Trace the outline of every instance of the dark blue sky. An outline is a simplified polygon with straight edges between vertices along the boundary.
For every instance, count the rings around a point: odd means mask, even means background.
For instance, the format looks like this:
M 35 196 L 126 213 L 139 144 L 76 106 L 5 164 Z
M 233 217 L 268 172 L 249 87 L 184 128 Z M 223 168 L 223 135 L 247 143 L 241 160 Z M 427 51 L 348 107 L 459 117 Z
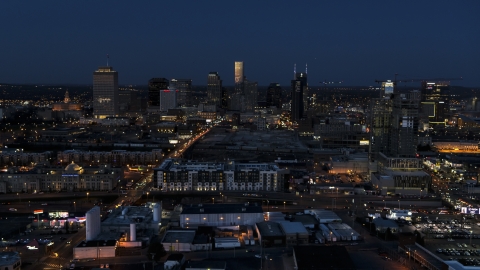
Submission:
M 315 85 L 324 80 L 342 80 L 348 85 L 375 85 L 374 79 L 391 79 L 396 72 L 402 78 L 464 77 L 464 81 L 454 81 L 453 85 L 480 86 L 480 1 L 297 1 L 139 1 L 54 1 L 0 1 L 0 83 L 68 83 L 91 84 L 93 71 L 100 65 L 106 65 L 106 54 L 110 54 L 110 63 L 119 73 L 119 84 L 145 84 L 150 77 L 191 78 L 195 85 L 205 85 L 208 72 L 217 70 L 226 85 L 233 85 L 234 60 L 244 60 L 246 77 L 263 85 L 276 81 L 286 86 L 293 75 L 293 64 L 297 62 L 297 71 L 302 71 L 308 62 L 309 85 Z

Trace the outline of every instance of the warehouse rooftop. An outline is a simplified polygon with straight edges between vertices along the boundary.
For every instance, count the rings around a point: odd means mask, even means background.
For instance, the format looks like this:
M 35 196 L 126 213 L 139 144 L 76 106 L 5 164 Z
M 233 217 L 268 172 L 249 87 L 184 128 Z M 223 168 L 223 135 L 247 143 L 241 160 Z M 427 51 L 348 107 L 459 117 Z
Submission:
M 262 207 L 257 204 L 251 204 L 247 203 L 245 204 L 205 204 L 189 205 L 185 205 L 181 214 L 211 214 L 232 213 L 263 213 Z

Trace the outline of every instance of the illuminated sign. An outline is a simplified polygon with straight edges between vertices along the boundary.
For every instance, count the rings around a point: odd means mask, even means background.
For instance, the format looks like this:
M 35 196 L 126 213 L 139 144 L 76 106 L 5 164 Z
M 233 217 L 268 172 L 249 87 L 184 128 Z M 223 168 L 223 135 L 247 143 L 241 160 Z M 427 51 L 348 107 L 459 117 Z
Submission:
M 369 145 L 369 141 L 367 140 L 360 140 L 359 143 L 361 145 Z
M 68 212 L 64 211 L 57 211 L 53 212 L 49 212 L 49 217 L 52 218 L 68 218 L 69 216 Z
M 39 210 L 34 210 L 34 212 L 32 213 L 37 214 L 43 214 L 43 210 L 41 209 L 37 209 Z
M 27 246 L 27 249 L 30 250 L 36 250 L 39 249 L 35 246 Z
M 464 214 L 480 214 L 480 210 L 479 208 L 465 207 L 461 207 L 461 213 Z

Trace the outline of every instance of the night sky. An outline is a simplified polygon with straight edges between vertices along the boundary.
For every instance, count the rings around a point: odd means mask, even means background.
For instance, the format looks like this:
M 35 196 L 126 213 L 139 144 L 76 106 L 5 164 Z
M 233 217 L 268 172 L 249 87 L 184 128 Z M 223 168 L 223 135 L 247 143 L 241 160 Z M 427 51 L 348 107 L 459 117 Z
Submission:
M 464 77 L 464 81 L 452 81 L 453 85 L 480 87 L 480 1 L 296 1 L 208 1 L 97 1 L 0 1 L 0 83 L 92 84 L 92 71 L 99 66 L 106 65 L 106 54 L 110 55 L 110 64 L 119 73 L 119 84 L 146 84 L 151 77 L 191 78 L 194 85 L 206 85 L 207 72 L 218 71 L 225 85 L 233 85 L 234 61 L 244 61 L 246 77 L 264 86 L 275 81 L 286 87 L 293 76 L 293 64 L 297 63 L 297 72 L 303 71 L 308 62 L 309 85 L 318 85 L 322 80 L 343 81 L 345 85 L 375 85 L 374 79 L 392 79 L 396 72 L 399 79 L 417 78 Z

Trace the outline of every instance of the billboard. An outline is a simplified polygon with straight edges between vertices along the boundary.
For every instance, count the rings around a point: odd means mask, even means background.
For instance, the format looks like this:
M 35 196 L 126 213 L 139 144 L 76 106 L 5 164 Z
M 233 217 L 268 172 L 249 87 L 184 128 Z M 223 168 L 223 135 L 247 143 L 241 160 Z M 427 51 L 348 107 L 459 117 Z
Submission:
M 461 213 L 464 214 L 480 214 L 480 208 L 466 207 L 461 207 Z
M 36 214 L 43 214 L 43 210 L 41 209 L 36 209 L 38 210 L 34 210 L 33 213 Z
M 389 80 L 388 81 L 383 83 L 384 91 L 386 95 L 389 94 L 393 94 L 394 90 L 394 83 Z

